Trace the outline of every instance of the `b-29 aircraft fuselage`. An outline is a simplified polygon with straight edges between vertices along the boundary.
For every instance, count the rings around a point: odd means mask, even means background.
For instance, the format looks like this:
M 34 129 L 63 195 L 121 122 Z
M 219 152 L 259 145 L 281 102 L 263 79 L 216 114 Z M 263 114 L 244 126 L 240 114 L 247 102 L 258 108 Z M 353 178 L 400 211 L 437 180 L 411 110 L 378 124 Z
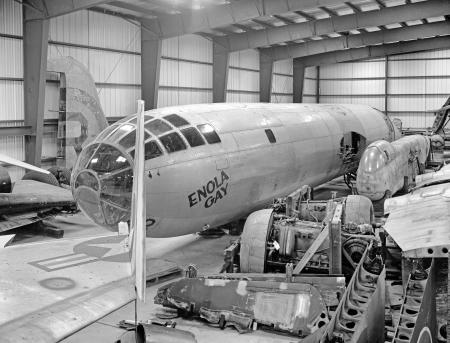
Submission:
M 400 133 L 387 116 L 371 107 L 363 105 L 303 104 L 236 104 L 225 103 L 168 107 L 145 112 L 145 162 L 147 205 L 147 237 L 166 237 L 182 235 L 225 224 L 236 220 L 265 205 L 275 198 L 287 195 L 302 185 L 308 184 L 313 187 L 356 169 L 361 155 L 368 144 L 381 139 L 391 141 L 400 137 Z M 97 138 L 82 151 L 72 174 L 72 188 L 74 196 L 83 212 L 100 225 L 111 228 L 117 227 L 118 222 L 128 220 L 131 202 L 136 115 L 131 115 L 104 130 Z

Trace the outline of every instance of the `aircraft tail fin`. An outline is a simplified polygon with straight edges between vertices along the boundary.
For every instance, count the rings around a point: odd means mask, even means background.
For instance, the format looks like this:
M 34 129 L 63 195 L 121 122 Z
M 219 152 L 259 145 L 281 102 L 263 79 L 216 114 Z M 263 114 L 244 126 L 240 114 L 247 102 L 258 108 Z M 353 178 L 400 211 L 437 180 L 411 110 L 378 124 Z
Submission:
M 135 275 L 135 282 L 137 296 L 140 300 L 145 302 L 146 278 L 146 202 L 145 193 L 144 170 L 144 165 L 145 161 L 144 156 L 144 101 L 138 99 L 138 106 L 136 132 L 135 155 L 134 162 L 132 196 L 131 215 L 132 249 L 131 261 L 133 274 Z
M 434 122 L 432 128 L 432 132 L 435 134 L 444 134 L 444 128 L 447 124 L 450 111 L 450 97 L 449 97 L 441 108 L 432 112 L 436 113 L 435 121 Z
M 86 67 L 76 60 L 71 57 L 62 57 L 64 58 L 49 59 L 47 63 L 47 70 L 51 72 L 56 72 L 61 74 L 60 79 L 60 90 L 59 113 L 57 141 L 58 149 L 57 155 L 58 159 L 58 165 L 69 168 L 74 165 L 78 156 L 82 149 L 89 143 L 102 131 L 109 125 L 103 112 L 98 95 L 94 80 Z

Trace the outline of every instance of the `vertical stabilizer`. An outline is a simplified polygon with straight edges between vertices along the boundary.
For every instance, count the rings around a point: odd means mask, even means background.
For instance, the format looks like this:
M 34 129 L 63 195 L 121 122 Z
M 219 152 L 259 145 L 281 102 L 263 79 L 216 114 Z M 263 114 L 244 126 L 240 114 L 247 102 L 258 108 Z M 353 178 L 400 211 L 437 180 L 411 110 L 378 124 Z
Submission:
M 450 97 L 449 97 L 444 104 L 442 108 L 436 111 L 435 110 L 436 115 L 435 120 L 432 127 L 432 132 L 435 134 L 445 135 L 444 129 L 448 122 L 448 118 L 450 110 Z
M 57 154 L 58 160 L 58 165 L 69 168 L 74 166 L 79 153 L 89 143 L 102 131 L 108 126 L 108 124 L 100 104 L 100 102 L 94 80 L 86 67 L 76 60 L 71 57 L 62 57 L 64 58 L 49 59 L 47 63 L 47 69 L 48 71 L 61 73 L 60 82 L 60 90 L 59 113 L 57 142 L 58 148 Z
M 144 175 L 144 113 L 144 101 L 138 99 L 135 152 L 133 178 L 132 196 L 131 217 L 131 228 L 133 233 L 132 256 L 132 268 L 135 275 L 137 296 L 140 300 L 145 302 L 146 276 L 146 248 L 145 244 L 146 234 L 146 205 Z

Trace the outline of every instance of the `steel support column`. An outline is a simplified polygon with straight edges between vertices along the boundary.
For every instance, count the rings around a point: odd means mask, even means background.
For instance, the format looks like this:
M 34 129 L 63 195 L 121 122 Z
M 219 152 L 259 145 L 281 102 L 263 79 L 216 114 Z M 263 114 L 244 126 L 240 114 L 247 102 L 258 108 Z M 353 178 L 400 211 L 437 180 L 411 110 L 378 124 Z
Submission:
M 48 43 L 49 23 L 49 19 L 30 19 L 36 17 L 36 11 L 32 8 L 28 6 L 23 6 L 23 52 L 24 74 L 24 126 L 31 127 L 31 134 L 25 136 L 25 161 L 36 166 L 40 166 L 41 162 L 45 95 L 46 70 L 47 62 Z
M 316 99 L 316 103 L 320 103 L 320 66 L 316 66 Z
M 228 50 L 224 48 L 220 45 L 216 43 L 213 43 L 213 103 L 226 102 L 226 94 L 228 77 L 229 63 L 229 54 Z
M 160 73 L 161 51 L 162 41 L 143 27 L 141 29 L 141 90 L 142 98 L 145 102 L 145 110 L 153 109 L 157 107 Z
M 259 54 L 260 58 L 260 73 L 259 71 L 260 79 L 260 102 L 271 102 L 272 81 L 273 65 L 273 61 L 271 57 L 264 54 L 260 52 Z
M 305 67 L 301 59 L 300 58 L 297 58 L 293 59 L 293 102 L 296 103 L 300 103 L 302 102 L 303 92 L 304 78 L 305 72 Z

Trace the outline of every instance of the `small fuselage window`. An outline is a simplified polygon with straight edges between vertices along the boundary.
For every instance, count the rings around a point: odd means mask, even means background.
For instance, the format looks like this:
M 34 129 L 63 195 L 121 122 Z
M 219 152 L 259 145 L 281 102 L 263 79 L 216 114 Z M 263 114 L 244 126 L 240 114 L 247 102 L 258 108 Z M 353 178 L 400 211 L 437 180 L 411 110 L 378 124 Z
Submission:
M 219 143 L 221 142 L 220 138 L 212 126 L 208 124 L 203 124 L 197 126 L 199 130 L 203 135 L 208 143 L 211 144 Z
M 182 129 L 181 131 L 183 135 L 186 139 L 191 147 L 195 147 L 200 146 L 205 144 L 204 140 L 198 131 L 193 127 L 189 127 L 189 128 Z
M 270 129 L 265 129 L 265 132 L 270 143 L 276 143 L 276 139 L 272 130 Z
M 176 127 L 179 127 L 189 125 L 189 122 L 188 122 L 183 118 L 176 114 L 172 114 L 170 115 L 169 115 L 162 117 Z
M 161 120 L 157 119 L 155 119 L 145 124 L 145 129 L 149 130 L 152 133 L 157 136 L 164 133 L 169 131 L 172 130 L 172 129 L 169 124 L 166 123 Z
M 178 133 L 174 132 L 173 132 L 160 137 L 159 138 L 160 140 L 166 150 L 170 153 L 186 149 L 186 146 L 184 142 Z

